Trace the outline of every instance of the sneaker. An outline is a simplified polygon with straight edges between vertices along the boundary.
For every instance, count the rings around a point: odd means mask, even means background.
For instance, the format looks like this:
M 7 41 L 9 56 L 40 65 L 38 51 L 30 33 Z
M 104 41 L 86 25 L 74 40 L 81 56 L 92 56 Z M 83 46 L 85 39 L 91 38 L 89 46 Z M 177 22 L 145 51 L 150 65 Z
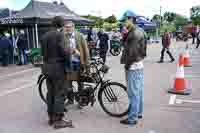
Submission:
M 121 120 L 120 123 L 126 125 L 136 125 L 137 123 L 137 121 L 135 120 L 131 122 L 127 119 L 123 119 L 125 120 Z

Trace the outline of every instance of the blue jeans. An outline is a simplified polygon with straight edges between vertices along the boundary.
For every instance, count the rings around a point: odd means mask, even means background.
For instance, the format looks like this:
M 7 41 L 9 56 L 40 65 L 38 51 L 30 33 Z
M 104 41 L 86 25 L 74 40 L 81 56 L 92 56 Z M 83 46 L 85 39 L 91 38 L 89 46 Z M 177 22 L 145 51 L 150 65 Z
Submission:
M 20 60 L 20 64 L 26 64 L 26 56 L 25 49 L 21 49 L 19 50 Z M 23 62 L 22 60 L 23 57 Z
M 143 105 L 144 99 L 143 95 L 144 91 L 144 74 L 143 69 L 140 69 L 136 70 L 129 70 L 127 71 L 128 87 L 129 106 L 128 118 L 129 122 L 133 122 L 133 121 L 137 120 L 138 116 L 138 115 L 142 115 L 143 111 Z

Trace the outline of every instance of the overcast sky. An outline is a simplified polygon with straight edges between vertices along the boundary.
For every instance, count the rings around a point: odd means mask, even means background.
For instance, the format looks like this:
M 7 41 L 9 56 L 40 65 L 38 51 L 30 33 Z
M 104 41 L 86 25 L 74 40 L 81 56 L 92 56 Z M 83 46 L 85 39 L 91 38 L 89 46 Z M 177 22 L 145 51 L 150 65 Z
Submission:
M 162 5 L 162 12 L 167 11 L 172 11 L 189 17 L 190 13 L 190 8 L 195 5 L 200 5 L 200 0 L 63 0 L 64 3 L 72 10 L 81 15 L 85 15 L 90 14 L 106 17 L 111 15 L 114 14 L 119 18 L 121 17 L 124 12 L 128 9 L 132 10 L 133 11 L 137 14 L 147 16 L 151 18 L 154 14 L 159 14 L 160 12 L 160 5 Z M 30 1 L 31 0 L 0 0 L 0 8 L 5 7 L 6 7 L 17 10 L 24 8 Z M 55 0 L 39 0 L 42 1 L 46 1 L 51 2 Z M 61 0 L 57 0 L 58 2 Z

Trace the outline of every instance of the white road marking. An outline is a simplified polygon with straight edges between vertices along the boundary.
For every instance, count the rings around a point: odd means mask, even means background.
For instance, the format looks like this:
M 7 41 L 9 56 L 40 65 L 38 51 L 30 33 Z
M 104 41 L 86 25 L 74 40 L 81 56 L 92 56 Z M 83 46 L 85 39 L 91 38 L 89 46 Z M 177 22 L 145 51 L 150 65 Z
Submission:
M 176 100 L 176 95 L 171 95 L 169 101 L 169 105 L 174 105 L 174 104 Z
M 5 76 L 0 76 L 0 80 L 2 80 L 6 78 L 14 76 L 20 74 L 33 71 L 38 69 L 34 68 L 30 68 L 32 69 L 26 69 L 28 70 L 19 71 L 11 74 L 3 75 Z
M 31 87 L 35 85 L 35 83 L 30 83 L 32 84 L 27 84 L 18 88 L 16 88 L 14 89 L 1 92 L 0 93 L 0 97 L 8 95 L 19 91 L 26 88 Z
M 185 103 L 200 103 L 200 100 L 188 100 L 180 99 L 176 99 L 176 103 L 180 103 L 178 104 Z

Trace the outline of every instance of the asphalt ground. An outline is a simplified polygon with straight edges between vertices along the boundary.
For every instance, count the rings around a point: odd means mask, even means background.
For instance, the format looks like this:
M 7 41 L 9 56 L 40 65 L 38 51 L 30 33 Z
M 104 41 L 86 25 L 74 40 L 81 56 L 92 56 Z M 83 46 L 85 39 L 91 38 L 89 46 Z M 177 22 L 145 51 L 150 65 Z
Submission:
M 186 103 L 169 105 L 169 100 L 172 95 L 167 93 L 167 90 L 173 86 L 174 78 L 175 78 L 177 62 L 179 54 L 185 50 L 186 43 L 173 41 L 171 48 L 172 52 L 176 58 L 175 63 L 169 63 L 170 60 L 167 55 L 163 64 L 155 63 L 159 60 L 161 48 L 160 44 L 154 44 L 148 45 L 148 55 L 144 62 L 145 88 L 145 92 L 144 96 L 145 100 L 144 105 L 144 119 L 140 121 L 138 125 L 133 127 L 121 125 L 119 122 L 122 118 L 114 118 L 109 116 L 103 111 L 98 102 L 96 102 L 93 108 L 89 106 L 81 110 L 76 109 L 75 107 L 70 109 L 66 116 L 66 117 L 74 121 L 75 129 L 67 128 L 59 130 L 55 130 L 51 127 L 48 126 L 47 122 L 46 105 L 41 100 L 38 93 L 38 89 L 36 84 L 38 75 L 41 73 L 39 68 L 35 68 L 30 65 L 24 66 L 10 66 L 6 68 L 0 67 L 0 86 L 1 84 L 0 93 L 0 133 L 64 133 L 68 132 L 75 133 L 103 133 L 101 132 L 118 133 L 124 132 L 129 133 L 171 133 L 200 133 L 200 103 Z M 192 67 L 183 69 L 185 70 L 185 78 L 190 83 L 188 87 L 192 89 L 192 94 L 188 96 L 181 96 L 177 95 L 176 98 L 185 100 L 200 101 L 200 88 L 199 84 L 200 80 L 199 75 L 200 77 L 200 49 L 195 49 L 191 42 L 187 42 L 190 47 L 190 54 Z M 108 64 L 111 68 L 109 72 L 106 76 L 107 79 L 125 84 L 125 81 L 123 65 L 120 65 L 120 56 L 115 57 L 108 55 Z

